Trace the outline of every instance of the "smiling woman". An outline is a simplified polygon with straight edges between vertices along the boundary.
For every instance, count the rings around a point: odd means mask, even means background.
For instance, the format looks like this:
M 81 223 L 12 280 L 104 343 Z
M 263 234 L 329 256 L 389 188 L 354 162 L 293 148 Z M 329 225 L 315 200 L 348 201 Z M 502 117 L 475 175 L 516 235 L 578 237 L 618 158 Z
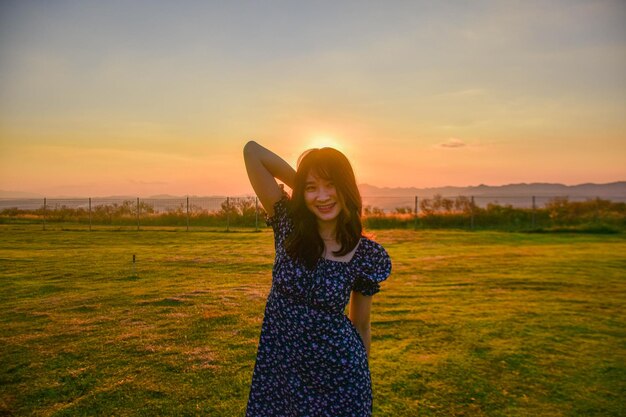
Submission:
M 267 221 L 273 228 L 276 254 L 273 268 L 272 285 L 266 304 L 256 360 L 247 405 L 246 416 L 351 415 L 365 417 L 372 414 L 372 387 L 368 360 L 371 340 L 370 323 L 372 296 L 380 290 L 380 285 L 391 273 L 391 261 L 383 246 L 362 235 L 361 214 L 362 205 L 354 174 L 348 159 L 334 148 L 310 149 L 299 158 L 297 173 L 280 157 L 255 142 L 248 142 L 244 148 L 244 158 L 251 183 L 268 214 Z M 294 191 L 291 196 L 279 187 L 275 179 L 280 179 Z M 349 317 L 343 313 L 349 301 Z
M 293 216 L 297 219 L 294 232 L 286 242 L 287 251 L 291 257 L 301 259 L 309 268 L 313 267 L 318 257 L 323 256 L 327 258 L 342 257 L 355 248 L 362 233 L 361 215 L 362 209 L 361 197 L 356 182 L 355 176 L 349 161 L 341 152 L 331 148 L 309 149 L 299 158 L 298 167 L 294 182 L 292 201 Z

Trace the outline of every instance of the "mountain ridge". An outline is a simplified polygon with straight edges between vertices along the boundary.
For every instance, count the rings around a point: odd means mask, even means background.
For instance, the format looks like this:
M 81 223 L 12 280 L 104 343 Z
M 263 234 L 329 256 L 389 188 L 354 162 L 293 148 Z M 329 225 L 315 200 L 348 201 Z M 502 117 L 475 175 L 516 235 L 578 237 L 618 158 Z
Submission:
M 517 183 L 495 186 L 480 184 L 476 186 L 451 186 L 419 188 L 415 187 L 379 187 L 368 184 L 359 184 L 362 195 L 374 196 L 370 193 L 376 192 L 384 196 L 404 196 L 415 195 L 427 197 L 439 194 L 444 196 L 459 195 L 473 195 L 480 196 L 501 195 L 504 191 L 507 195 L 516 196 L 528 196 L 533 195 L 542 196 L 566 194 L 580 196 L 596 196 L 603 197 L 626 196 L 626 181 L 617 181 L 603 184 L 589 183 L 570 185 L 543 182 L 539 183 Z

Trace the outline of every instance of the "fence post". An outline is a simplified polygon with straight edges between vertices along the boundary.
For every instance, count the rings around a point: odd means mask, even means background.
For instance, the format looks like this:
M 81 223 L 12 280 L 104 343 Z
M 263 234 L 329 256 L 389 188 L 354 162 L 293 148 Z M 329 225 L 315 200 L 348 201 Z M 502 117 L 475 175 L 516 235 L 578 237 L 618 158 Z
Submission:
M 531 226 L 534 230 L 535 226 L 535 207 L 536 209 L 535 202 L 535 196 L 533 196 L 533 209 L 531 218 L 532 220 L 532 226 Z
M 470 229 L 473 230 L 474 230 L 474 196 L 471 196 L 471 205 L 470 210 L 471 214 L 470 223 Z
M 89 198 L 89 231 L 93 230 L 92 229 L 92 209 L 91 198 Z
M 46 228 L 46 198 L 44 198 L 43 207 L 43 229 L 45 232 Z
M 186 210 L 187 214 L 186 219 L 186 230 L 188 233 L 189 229 L 189 198 L 187 195 L 186 204 L 187 205 Z
M 226 202 L 227 220 L 227 227 L 226 231 L 228 232 L 229 231 L 230 215 L 230 203 L 229 198 L 228 196 Z
M 139 209 L 140 211 L 139 202 L 139 196 L 137 199 L 137 231 L 139 231 Z
M 415 196 L 414 211 L 414 230 L 417 230 L 418 216 L 418 196 Z
M 255 196 L 255 231 L 257 231 L 259 230 L 258 225 L 258 196 Z

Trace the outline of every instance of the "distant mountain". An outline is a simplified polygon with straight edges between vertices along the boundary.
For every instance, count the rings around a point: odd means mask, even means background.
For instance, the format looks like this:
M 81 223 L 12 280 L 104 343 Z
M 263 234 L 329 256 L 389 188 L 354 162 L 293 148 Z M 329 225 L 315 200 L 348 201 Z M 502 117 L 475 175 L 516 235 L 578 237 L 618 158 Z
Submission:
M 453 199 L 458 196 L 473 197 L 477 206 L 484 207 L 490 203 L 520 207 L 532 207 L 533 201 L 537 207 L 541 207 L 553 197 L 567 197 L 572 201 L 584 201 L 585 199 L 597 197 L 614 201 L 626 202 L 626 181 L 604 184 L 593 184 L 589 183 L 570 186 L 551 183 L 529 183 L 511 184 L 499 186 L 490 186 L 483 184 L 477 186 L 461 187 L 452 186 L 428 188 L 400 188 L 378 187 L 363 183 L 359 187 L 363 200 L 363 205 L 389 210 L 402 207 L 414 209 L 416 196 L 418 201 L 431 198 L 438 194 L 446 198 Z
M 158 195 L 155 195 L 147 197 L 143 198 L 150 199 L 186 199 L 187 195 L 176 196 L 167 194 L 162 194 Z M 213 195 L 207 196 L 189 195 L 189 198 L 226 198 L 226 196 L 224 195 Z
M 363 196 L 376 197 L 384 197 L 417 196 L 429 198 L 437 194 L 447 197 L 458 196 L 462 195 L 467 196 L 495 197 L 536 196 L 540 197 L 567 196 L 578 196 L 607 198 L 612 197 L 626 197 L 626 180 L 603 184 L 588 183 L 569 186 L 556 183 L 523 183 L 498 186 L 492 186 L 481 184 L 477 186 L 459 187 L 452 186 L 428 188 L 420 188 L 410 187 L 406 188 L 398 187 L 393 188 L 385 187 L 378 187 L 367 184 L 360 184 L 359 188 Z

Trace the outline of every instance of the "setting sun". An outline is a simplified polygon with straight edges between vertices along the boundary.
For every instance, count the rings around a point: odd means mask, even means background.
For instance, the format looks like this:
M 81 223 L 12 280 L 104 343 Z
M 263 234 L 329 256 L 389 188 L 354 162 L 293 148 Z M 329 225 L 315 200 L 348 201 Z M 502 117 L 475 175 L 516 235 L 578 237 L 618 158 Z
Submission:
M 315 136 L 308 141 L 305 145 L 305 149 L 320 148 L 328 147 L 336 149 L 343 153 L 346 153 L 346 146 L 341 142 L 335 138 L 331 136 L 323 135 Z

